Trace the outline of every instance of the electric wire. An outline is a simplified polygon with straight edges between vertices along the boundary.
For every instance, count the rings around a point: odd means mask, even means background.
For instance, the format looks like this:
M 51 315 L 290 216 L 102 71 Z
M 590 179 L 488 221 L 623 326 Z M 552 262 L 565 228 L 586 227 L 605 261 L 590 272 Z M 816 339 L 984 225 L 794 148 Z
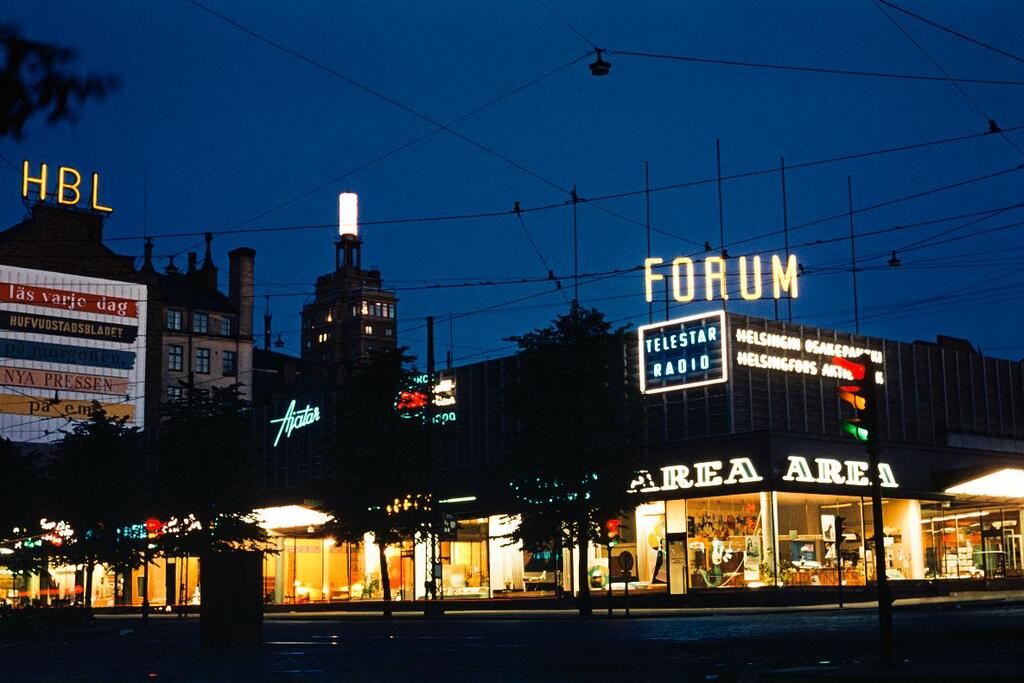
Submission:
M 196 0 L 186 0 L 191 4 L 261 42 L 332 76 L 363 92 L 390 104 L 446 132 L 486 153 L 499 159 L 549 186 L 567 194 L 566 190 L 550 179 L 530 169 L 507 156 L 463 134 L 432 117 L 421 112 L 402 102 L 362 83 L 325 64 L 305 55 L 246 26 L 226 15 L 211 8 Z
M 254 215 L 233 227 L 238 228 L 260 218 L 264 217 L 340 182 L 433 136 L 442 130 L 439 126 L 434 129 L 410 140 L 319 185 L 312 189 L 295 196 L 271 208 Z M 448 126 L 455 125 L 496 104 L 524 90 L 549 78 L 574 65 L 588 56 L 587 52 L 552 70 L 517 87 L 510 91 L 483 104 L 448 122 Z
M 993 134 L 989 131 L 985 131 L 880 149 L 791 164 L 787 164 L 786 172 L 829 164 L 988 137 Z M 286 225 L 277 225 L 236 229 L 229 228 L 174 232 L 154 233 L 147 236 L 151 239 L 170 239 L 202 237 L 209 233 L 216 236 L 228 234 L 254 234 L 311 230 L 338 227 L 333 223 Z M 365 227 L 483 219 L 514 215 L 515 209 L 499 210 L 458 214 L 446 214 L 360 221 L 360 225 Z M 669 184 L 650 188 L 651 193 L 678 190 L 716 183 L 717 176 Z M 643 195 L 646 189 L 639 189 L 604 194 L 588 198 L 580 196 L 579 203 L 588 205 L 603 201 L 619 199 Z M 779 168 L 775 166 L 760 169 L 723 175 L 722 182 L 779 173 Z M 530 207 L 524 206 L 519 210 L 523 213 L 533 213 L 565 208 L 571 205 L 570 200 Z M 105 242 L 127 241 L 143 239 L 136 235 L 104 237 Z M 41 238 L 24 239 L 14 238 L 0 243 L 22 242 L 41 243 L 52 240 Z M 1001 129 L 1006 133 L 1024 129 L 1024 124 Z M 984 175 L 964 183 L 988 179 L 992 175 Z M 91 242 L 95 240 L 55 240 L 51 241 L 72 242 Z M 679 239 L 684 239 L 670 233 L 663 233 Z M 840 217 L 848 216 L 846 211 Z M 773 234 L 781 234 L 781 230 Z
M 599 49 L 597 45 L 574 26 L 565 19 L 547 4 L 541 0 L 537 0 L 538 3 L 561 23 L 590 46 L 595 49 Z
M 748 68 L 824 74 L 901 80 L 943 82 L 952 80 L 944 77 L 914 74 L 804 66 L 713 58 L 614 49 L 605 50 L 610 55 L 616 55 L 665 60 Z M 999 79 L 955 78 L 955 82 L 1007 86 L 1024 86 L 1024 81 Z
M 971 43 L 1016 61 L 1024 63 L 1024 58 L 974 38 L 961 32 L 938 23 L 932 20 L 903 8 L 892 3 L 887 0 L 878 0 L 883 4 L 895 10 L 919 21 Z
M 943 75 L 949 82 L 978 112 L 991 126 L 995 127 L 995 122 L 978 103 L 920 43 L 912 37 L 908 31 L 892 16 L 882 6 L 878 0 L 874 0 L 875 7 L 896 27 L 899 32 L 921 52 Z M 999 129 L 998 133 L 1020 156 L 1024 157 L 1024 151 L 1005 133 Z

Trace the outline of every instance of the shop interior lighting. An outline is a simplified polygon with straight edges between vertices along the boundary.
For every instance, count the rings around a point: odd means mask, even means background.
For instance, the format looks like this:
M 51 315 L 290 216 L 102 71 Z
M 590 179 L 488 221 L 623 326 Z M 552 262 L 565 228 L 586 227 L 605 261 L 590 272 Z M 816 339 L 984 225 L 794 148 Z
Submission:
M 990 514 L 988 511 L 980 511 L 978 512 L 970 512 L 959 514 L 954 514 L 938 517 L 934 517 L 922 519 L 922 524 L 926 524 L 932 522 L 936 522 L 951 521 L 986 516 Z
M 299 505 L 288 505 L 255 509 L 254 514 L 259 518 L 259 526 L 265 529 L 273 529 L 318 526 L 323 524 L 332 519 L 331 515 Z
M 1007 497 L 1011 498 L 1024 497 L 1024 469 L 1018 468 L 1005 468 L 1000 470 L 972 480 L 958 484 L 946 490 L 944 493 L 979 496 Z

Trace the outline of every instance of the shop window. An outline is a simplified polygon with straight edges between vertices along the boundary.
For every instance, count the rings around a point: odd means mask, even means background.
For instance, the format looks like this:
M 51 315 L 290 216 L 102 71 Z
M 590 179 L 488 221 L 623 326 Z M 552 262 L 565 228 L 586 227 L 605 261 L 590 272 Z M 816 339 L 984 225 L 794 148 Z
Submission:
M 195 312 L 192 317 L 192 331 L 199 334 L 207 334 L 209 326 L 209 317 L 207 313 Z
M 179 345 L 168 345 L 168 361 L 167 368 L 171 371 L 183 371 L 183 346 Z
M 210 374 L 211 353 L 210 349 L 204 348 L 196 348 L 196 372 L 200 374 Z
M 488 558 L 488 519 L 474 519 L 459 521 L 454 540 L 441 542 L 442 572 L 442 591 L 445 596 L 470 597 L 489 597 Z
M 1006 510 L 998 508 L 984 508 L 960 504 L 949 507 L 930 503 L 921 505 L 922 542 L 924 554 L 924 578 L 984 580 L 1022 577 L 1021 523 L 1024 516 L 1020 510 Z
M 773 561 L 766 557 L 765 547 L 771 545 L 771 537 L 767 536 L 763 516 L 762 493 L 688 500 L 686 506 L 688 584 L 695 589 L 724 589 L 762 586 L 772 582 Z
M 183 311 L 179 309 L 167 309 L 166 329 L 172 331 L 181 331 L 183 328 Z
M 225 350 L 222 357 L 223 372 L 222 374 L 226 376 L 235 376 L 237 373 L 237 355 L 235 351 Z
M 779 584 L 786 586 L 836 586 L 839 581 L 839 566 L 841 562 L 843 585 L 862 585 L 873 580 L 874 569 L 871 565 L 869 543 L 871 535 L 870 501 L 855 496 L 834 496 L 790 493 L 775 493 L 777 510 L 776 547 Z M 837 546 L 836 519 L 843 518 L 843 537 Z M 894 547 L 890 539 L 886 548 Z

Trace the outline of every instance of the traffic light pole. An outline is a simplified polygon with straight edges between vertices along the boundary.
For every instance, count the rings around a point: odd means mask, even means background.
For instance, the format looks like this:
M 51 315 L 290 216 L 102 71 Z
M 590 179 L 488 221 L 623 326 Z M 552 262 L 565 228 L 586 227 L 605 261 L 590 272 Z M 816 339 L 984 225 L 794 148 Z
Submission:
M 606 544 L 608 560 L 608 617 L 613 617 L 613 593 L 611 575 L 611 565 L 612 547 L 609 543 L 607 546 Z
M 870 436 L 866 444 L 869 457 L 869 468 L 871 476 L 872 506 L 876 587 L 883 665 L 892 666 L 892 632 L 893 622 L 892 607 L 893 599 L 890 591 L 886 571 L 881 478 L 879 467 L 880 446 L 878 442 L 877 425 L 869 424 Z M 874 407 L 877 407 L 877 392 L 873 367 L 869 364 L 867 368 L 866 384 L 869 399 Z

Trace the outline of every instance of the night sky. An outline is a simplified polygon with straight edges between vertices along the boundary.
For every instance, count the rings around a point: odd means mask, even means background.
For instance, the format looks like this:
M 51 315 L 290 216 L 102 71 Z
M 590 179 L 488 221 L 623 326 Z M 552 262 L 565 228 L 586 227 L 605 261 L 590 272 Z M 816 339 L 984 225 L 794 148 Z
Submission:
M 581 198 L 643 190 L 645 160 L 653 187 L 715 178 L 715 140 L 720 139 L 724 176 L 789 165 L 985 132 L 992 118 L 1004 129 L 1024 124 L 1024 86 L 962 83 L 975 106 L 948 82 L 858 77 L 724 66 L 615 54 L 628 51 L 941 77 L 939 69 L 871 2 L 576 2 L 545 0 L 579 35 L 537 2 L 238 2 L 203 0 L 207 6 L 324 68 L 277 49 L 185 0 L 134 2 L 7 3 L 0 21 L 17 24 L 27 38 L 64 44 L 78 51 L 77 70 L 118 73 L 123 86 L 108 99 L 87 105 L 75 125 L 29 125 L 23 141 L 0 140 L 0 153 L 19 169 L 0 163 L 0 225 L 13 225 L 26 213 L 19 194 L 21 159 L 101 172 L 101 201 L 115 209 L 105 232 L 120 253 L 142 255 L 142 236 L 262 227 L 336 225 L 338 191 L 359 192 L 361 221 L 489 213 L 562 204 L 574 183 Z M 998 173 L 960 187 L 855 213 L 858 234 L 929 221 L 925 225 L 858 238 L 861 333 L 909 341 L 944 334 L 967 338 L 992 356 L 1024 357 L 1019 262 L 1024 250 L 1021 207 L 985 214 L 1021 202 L 1023 156 L 998 134 L 906 151 L 786 171 L 791 246 L 806 269 L 792 316 L 799 322 L 853 330 L 849 240 L 800 246 L 847 235 L 847 174 L 857 209 Z M 425 315 L 438 317 L 438 357 L 444 359 L 452 313 L 456 364 L 512 352 L 503 338 L 545 325 L 572 297 L 572 209 L 568 204 L 547 210 L 466 220 L 435 220 L 363 226 L 363 264 L 379 268 L 399 297 L 399 340 L 423 358 Z M 275 330 L 297 354 L 299 314 L 317 276 L 333 268 L 336 227 L 216 236 L 214 243 L 225 289 L 228 250 L 244 245 L 257 249 L 257 335 L 265 296 L 270 294 Z M 581 274 L 636 267 L 647 256 L 643 194 L 598 203 L 577 206 Z M 718 193 L 714 182 L 651 193 L 652 254 L 667 260 L 719 242 Z M 782 197 L 778 172 L 723 182 L 725 243 L 731 256 L 782 247 Z M 905 0 L 896 4 L 1021 57 L 1024 4 Z M 953 77 L 1024 82 L 1024 65 L 889 9 L 885 10 Z M 580 299 L 620 324 L 648 322 L 641 272 L 580 280 Z M 345 81 L 355 81 L 437 122 L 447 123 L 548 73 L 547 77 L 451 126 L 469 142 Z M 544 277 L 550 268 L 562 280 L 563 293 L 546 281 L 424 290 L 425 285 Z M 201 249 L 202 236 L 156 238 L 155 253 L 165 256 Z M 610 51 L 611 75 L 591 77 L 590 41 Z M 772 303 L 733 300 L 729 309 L 772 317 Z M 672 317 L 712 309 L 715 303 L 672 305 Z M 433 131 L 432 135 L 354 173 L 347 173 Z M 1024 130 L 1006 134 L 1024 150 Z M 903 265 L 886 266 L 894 248 Z

